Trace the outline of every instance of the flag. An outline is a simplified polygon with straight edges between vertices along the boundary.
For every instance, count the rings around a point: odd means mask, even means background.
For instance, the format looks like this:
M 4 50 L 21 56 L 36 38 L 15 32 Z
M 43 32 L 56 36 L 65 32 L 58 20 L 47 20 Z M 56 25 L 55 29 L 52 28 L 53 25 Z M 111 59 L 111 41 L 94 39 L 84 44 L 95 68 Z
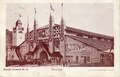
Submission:
M 63 3 L 60 5 L 63 6 Z
M 21 14 L 19 12 L 19 17 L 21 17 Z
M 17 6 L 19 10 L 23 11 L 25 9 L 21 6 L 19 5 Z
M 18 12 L 14 13 L 16 14 L 20 17 L 21 17 L 21 13 L 25 10 L 22 6 L 18 5 L 17 4 L 17 8 Z
M 37 13 L 36 8 L 34 8 L 35 14 Z
M 51 3 L 50 4 L 50 8 L 53 12 L 54 10 Z

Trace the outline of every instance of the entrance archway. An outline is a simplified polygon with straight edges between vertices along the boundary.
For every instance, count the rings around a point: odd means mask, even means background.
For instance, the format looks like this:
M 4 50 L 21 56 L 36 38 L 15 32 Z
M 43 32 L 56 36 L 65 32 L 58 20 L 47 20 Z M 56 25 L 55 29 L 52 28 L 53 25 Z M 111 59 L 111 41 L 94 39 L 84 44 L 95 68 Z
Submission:
M 48 60 L 48 56 L 46 52 L 45 51 L 41 51 L 40 56 L 40 60 Z

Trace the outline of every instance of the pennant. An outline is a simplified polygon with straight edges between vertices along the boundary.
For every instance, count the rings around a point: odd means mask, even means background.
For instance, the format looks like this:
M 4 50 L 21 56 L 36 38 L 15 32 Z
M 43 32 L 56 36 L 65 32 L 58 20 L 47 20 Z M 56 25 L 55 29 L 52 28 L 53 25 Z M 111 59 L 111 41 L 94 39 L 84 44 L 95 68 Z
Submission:
M 37 13 L 36 8 L 34 8 L 35 14 Z
M 21 14 L 19 12 L 19 17 L 21 17 Z
M 52 11 L 56 11 L 53 9 L 51 2 L 50 4 L 50 8 Z
M 60 5 L 63 6 L 63 3 Z

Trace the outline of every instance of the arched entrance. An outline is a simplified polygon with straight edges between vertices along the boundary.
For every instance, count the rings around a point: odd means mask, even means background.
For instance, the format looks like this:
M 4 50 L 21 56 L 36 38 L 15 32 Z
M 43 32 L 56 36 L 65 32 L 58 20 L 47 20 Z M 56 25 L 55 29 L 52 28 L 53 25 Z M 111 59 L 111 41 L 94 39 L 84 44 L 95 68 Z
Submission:
M 46 60 L 47 61 L 48 60 L 48 56 L 46 52 L 45 51 L 41 51 L 40 56 L 40 60 Z

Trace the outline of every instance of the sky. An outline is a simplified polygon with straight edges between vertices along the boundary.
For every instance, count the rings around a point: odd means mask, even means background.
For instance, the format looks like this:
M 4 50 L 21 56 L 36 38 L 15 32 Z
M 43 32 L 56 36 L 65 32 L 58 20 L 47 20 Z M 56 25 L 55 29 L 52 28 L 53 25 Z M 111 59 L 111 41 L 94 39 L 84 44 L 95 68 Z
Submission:
M 114 8 L 112 3 L 63 3 L 63 15 L 65 22 L 66 26 L 67 26 L 84 30 L 96 33 L 112 36 L 114 35 Z M 36 18 L 38 23 L 38 27 L 41 27 L 47 25 L 49 22 L 50 7 L 49 3 L 19 3 L 21 4 L 15 3 L 8 3 L 6 9 L 6 28 L 10 30 L 15 26 L 15 22 L 19 19 L 21 20 L 25 29 L 26 32 L 27 22 L 27 15 L 29 20 L 30 30 L 34 29 L 33 28 L 34 18 L 34 9 L 35 7 L 37 12 L 36 14 Z M 54 10 L 54 20 L 56 24 L 60 24 L 61 16 L 61 3 L 52 3 L 52 6 Z M 19 12 L 21 15 L 21 17 L 19 17 Z

